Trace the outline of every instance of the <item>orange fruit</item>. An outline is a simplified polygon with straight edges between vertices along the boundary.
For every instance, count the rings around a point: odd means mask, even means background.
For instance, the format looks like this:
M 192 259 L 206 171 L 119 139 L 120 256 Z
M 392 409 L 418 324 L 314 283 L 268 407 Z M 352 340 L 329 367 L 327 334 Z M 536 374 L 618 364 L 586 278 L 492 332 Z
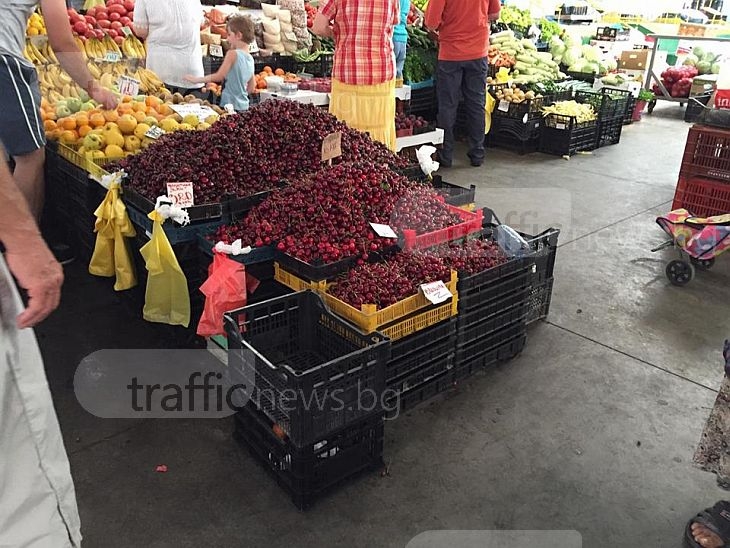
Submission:
M 91 126 L 87 125 L 82 125 L 77 129 L 79 137 L 83 138 L 84 137 L 92 130 Z
M 118 114 L 127 114 L 132 112 L 133 111 L 133 107 L 131 103 L 123 103 L 119 105 L 118 104 L 117 110 Z
M 97 112 L 89 115 L 89 125 L 95 128 L 103 126 L 106 122 L 105 116 L 101 112 Z
M 140 111 L 137 111 L 133 112 L 133 115 L 138 122 L 142 122 L 147 116 L 146 112 Z
M 59 137 L 59 141 L 64 144 L 75 144 L 78 139 L 78 135 L 75 131 L 71 130 L 64 130 Z
M 150 95 L 146 97 L 145 102 L 148 107 L 152 107 L 153 108 L 158 109 L 162 101 L 157 97 Z
M 89 125 L 89 120 L 88 116 L 85 112 L 81 112 L 76 114 L 75 119 L 77 127 L 80 127 L 84 125 Z
M 54 130 L 58 127 L 55 121 L 47 119 L 48 120 L 44 120 L 44 128 L 46 132 L 49 132 Z
M 264 66 L 263 72 L 269 75 L 270 75 L 274 72 L 273 71 L 271 67 L 267 65 L 268 66 Z
M 162 103 L 158 109 L 159 114 L 165 116 L 169 115 L 173 112 L 171 108 L 168 104 L 164 103 Z
M 141 101 L 136 101 L 132 103 L 133 109 L 135 112 L 144 111 L 147 107 L 146 103 Z
M 277 68 L 274 72 L 275 75 L 279 76 L 283 76 L 285 75 L 285 71 L 283 69 L 279 68 Z
M 106 122 L 115 122 L 117 121 L 119 117 L 119 113 L 115 110 L 107 110 L 103 112 L 103 116 L 104 116 Z M 121 104 L 120 107 L 121 109 Z
M 128 95 L 124 95 L 123 97 L 122 95 L 122 103 L 129 103 L 133 101 L 133 97 Z
M 66 117 L 59 120 L 58 121 L 58 125 L 64 130 L 72 130 L 76 129 L 76 122 L 74 118 L 70 117 Z

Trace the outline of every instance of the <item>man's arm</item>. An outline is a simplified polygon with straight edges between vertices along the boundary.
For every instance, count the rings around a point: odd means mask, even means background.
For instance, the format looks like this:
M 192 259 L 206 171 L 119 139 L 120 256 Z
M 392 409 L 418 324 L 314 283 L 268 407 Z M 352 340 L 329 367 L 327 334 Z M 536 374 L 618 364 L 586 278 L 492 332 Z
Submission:
M 443 12 L 445 5 L 445 0 L 430 0 L 424 15 L 424 25 L 429 29 L 433 31 L 438 31 L 442 21 Z
M 499 18 L 501 9 L 501 5 L 500 0 L 489 0 L 489 4 L 488 15 L 489 21 L 492 22 L 497 21 Z
M 118 103 L 117 99 L 112 92 L 103 88 L 91 75 L 76 42 L 73 37 L 67 14 L 65 2 L 61 0 L 41 0 L 41 6 L 46 23 L 49 42 L 55 52 L 60 64 L 81 87 L 88 92 L 89 96 L 103 105 L 107 109 L 114 108 Z
M 146 39 L 149 33 L 149 25 L 146 12 L 146 6 L 144 0 L 136 0 L 133 13 L 134 17 L 134 21 L 133 25 L 135 34 L 142 40 Z M 201 16 L 201 25 L 202 23 L 202 15 Z M 202 14 L 202 6 L 200 12 Z
M 327 0 L 321 7 L 315 18 L 311 29 L 313 33 L 319 36 L 330 38 L 334 38 L 334 32 L 330 23 L 335 17 L 337 10 L 336 0 Z
M 21 287 L 27 290 L 30 299 L 27 309 L 17 317 L 18 328 L 32 327 L 49 315 L 60 303 L 60 291 L 63 280 L 63 270 L 50 251 L 43 240 L 25 199 L 19 190 L 5 162 L 0 162 L 0 240 L 6 249 L 5 258 L 9 268 Z

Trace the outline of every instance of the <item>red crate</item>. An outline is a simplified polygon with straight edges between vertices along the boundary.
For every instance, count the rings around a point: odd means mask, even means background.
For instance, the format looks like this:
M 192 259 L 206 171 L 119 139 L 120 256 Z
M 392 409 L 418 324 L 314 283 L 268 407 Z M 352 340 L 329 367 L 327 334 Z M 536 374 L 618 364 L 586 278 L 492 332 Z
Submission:
M 730 130 L 698 125 L 690 127 L 679 175 L 687 178 L 700 177 L 714 179 L 730 184 Z
M 680 175 L 677 185 L 672 209 L 684 208 L 694 215 L 704 217 L 730 213 L 730 184 L 708 179 L 684 177 Z
M 425 233 L 417 235 L 415 230 L 403 229 L 404 246 L 404 250 L 423 249 L 463 238 L 472 234 L 481 232 L 482 228 L 483 212 L 480 208 L 474 212 L 467 211 L 456 206 L 448 205 L 449 210 L 460 217 L 461 223 L 432 232 Z

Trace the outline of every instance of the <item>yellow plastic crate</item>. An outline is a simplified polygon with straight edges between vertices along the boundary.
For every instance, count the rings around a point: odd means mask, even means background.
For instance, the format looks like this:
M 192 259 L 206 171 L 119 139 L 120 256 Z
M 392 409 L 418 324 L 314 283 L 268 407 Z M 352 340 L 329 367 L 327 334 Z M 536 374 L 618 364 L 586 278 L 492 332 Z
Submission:
M 397 322 L 390 326 L 384 327 L 378 330 L 382 334 L 388 337 L 393 341 L 397 340 L 429 327 L 446 319 L 456 316 L 458 312 L 458 295 L 455 294 L 451 301 L 432 309 Z
M 316 282 L 307 282 L 288 272 L 275 263 L 275 279 L 281 283 L 297 291 L 311 289 L 321 294 L 325 302 L 332 312 L 358 326 L 363 332 L 368 333 L 378 330 L 383 327 L 410 316 L 422 309 L 433 306 L 431 302 L 420 292 L 383 309 L 378 310 L 374 304 L 365 304 L 359 310 L 329 294 L 327 291 L 330 284 L 326 281 Z M 435 314 L 436 319 L 428 323 L 432 315 L 413 324 L 419 328 L 405 326 L 400 328 L 403 331 L 422 329 L 454 314 L 441 312 L 442 316 Z M 455 306 L 457 299 L 457 287 L 458 277 L 456 272 L 452 271 L 450 280 L 446 285 L 454 297 L 447 304 Z M 404 323 L 411 322 L 412 318 L 408 318 Z M 445 307 L 441 304 L 435 311 Z
M 121 159 L 122 157 L 106 157 L 93 158 L 87 157 L 79 153 L 77 149 L 59 142 L 58 149 L 59 155 L 78 167 L 85 170 L 91 175 L 98 178 L 109 173 L 102 167 L 108 163 Z

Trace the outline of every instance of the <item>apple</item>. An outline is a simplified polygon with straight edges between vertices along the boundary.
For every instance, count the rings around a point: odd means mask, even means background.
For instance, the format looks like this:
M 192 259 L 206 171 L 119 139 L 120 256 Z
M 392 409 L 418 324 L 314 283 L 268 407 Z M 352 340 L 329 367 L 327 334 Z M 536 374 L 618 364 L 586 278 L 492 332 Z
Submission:
M 121 22 L 123 26 L 130 26 L 131 22 L 132 24 L 132 19 L 128 16 L 122 16 L 119 21 Z
M 111 24 L 111 22 L 107 19 L 97 19 L 97 25 L 101 28 L 105 29 L 110 28 Z
M 124 40 L 124 36 L 119 35 L 115 37 L 114 40 L 117 44 L 121 46 L 123 44 Z
M 87 29 L 87 30 L 84 35 L 86 39 L 88 39 L 95 38 L 96 36 L 95 31 L 92 29 Z
M 95 37 L 100 40 L 103 40 L 105 34 L 104 30 L 100 29 L 98 29 L 94 31 L 94 33 Z
M 121 17 L 123 15 L 127 15 L 127 11 L 125 7 L 121 4 L 115 4 L 115 5 L 108 6 L 107 11 L 111 13 L 112 12 L 119 13 Z
M 87 38 L 88 37 L 84 34 L 80 34 L 78 37 L 82 42 L 86 42 Z
M 72 28 L 74 32 L 80 35 L 85 33 L 87 30 L 87 26 L 85 22 L 78 21 L 73 24 Z
M 107 0 L 106 5 L 108 7 L 115 5 L 120 5 L 122 4 L 122 0 Z
M 116 38 L 119 34 L 120 33 L 116 30 L 111 28 L 106 30 L 107 35 L 111 37 L 112 38 Z
M 86 11 L 86 15 L 92 17 L 92 18 L 95 17 L 97 7 L 92 7 Z
M 109 15 L 109 20 L 113 22 L 118 22 L 121 18 L 122 16 L 118 13 L 114 12 L 110 12 Z
M 96 18 L 92 16 L 88 15 L 84 16 L 84 18 L 87 23 L 93 27 L 93 26 L 96 22 Z
M 121 22 L 117 20 L 113 20 L 115 21 L 112 21 L 110 27 L 111 29 L 120 30 L 123 26 Z
M 108 13 L 107 9 L 103 7 L 98 7 L 95 16 L 98 19 L 108 19 Z
M 123 4 L 125 8 L 128 12 L 133 12 L 135 5 L 135 4 L 134 0 L 123 0 Z

